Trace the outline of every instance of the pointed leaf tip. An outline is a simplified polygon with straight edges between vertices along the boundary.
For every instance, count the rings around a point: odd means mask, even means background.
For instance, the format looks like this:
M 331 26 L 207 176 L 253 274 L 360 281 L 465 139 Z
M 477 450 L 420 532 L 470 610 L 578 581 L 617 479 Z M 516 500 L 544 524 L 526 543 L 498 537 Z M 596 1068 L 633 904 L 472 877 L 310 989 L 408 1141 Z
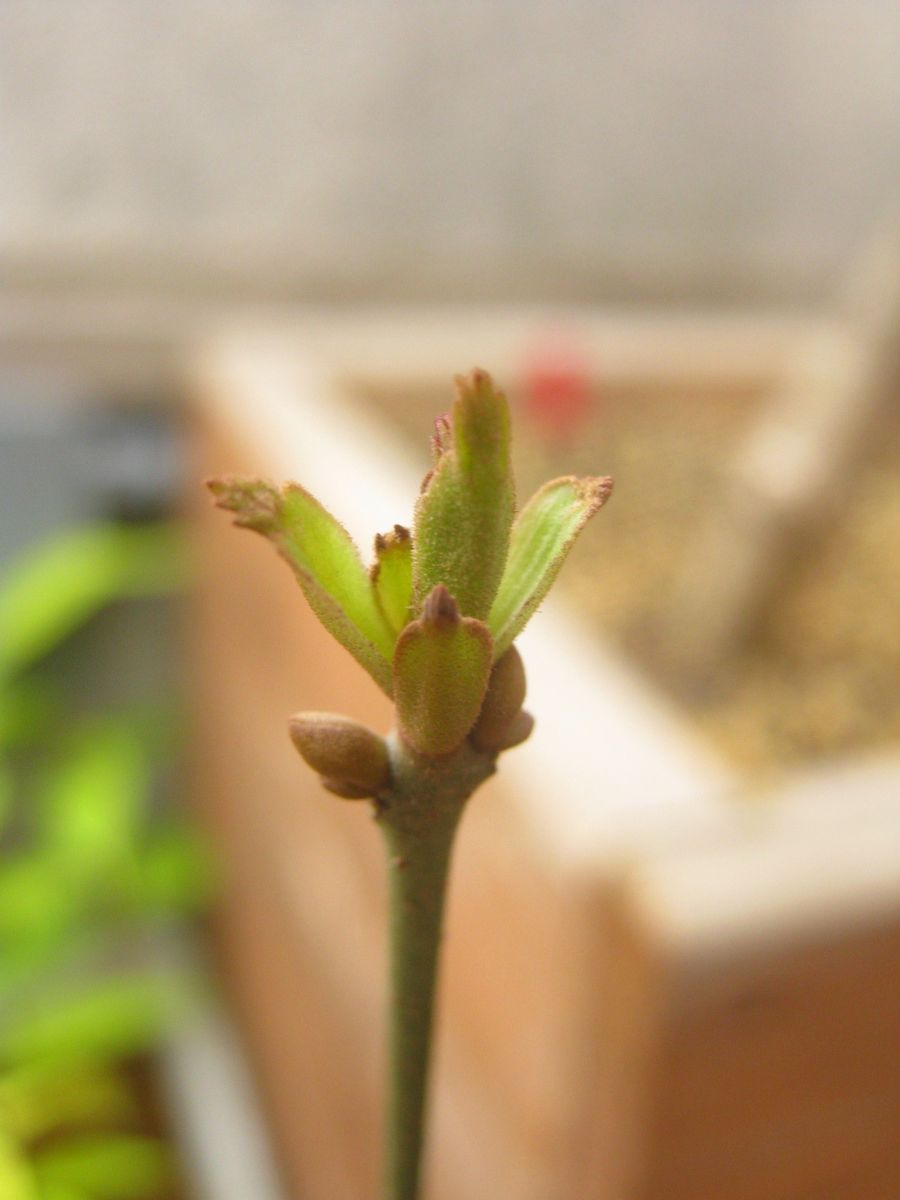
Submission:
M 385 534 L 375 534 L 375 553 L 380 554 L 391 548 L 404 545 L 410 542 L 411 536 L 410 530 L 399 524 L 395 524 L 392 530 Z
M 280 501 L 278 490 L 272 485 L 261 479 L 231 476 L 206 479 L 206 486 L 213 496 L 217 507 L 235 514 L 235 525 L 263 532 L 269 532 L 277 526 Z
M 445 413 L 435 418 L 431 442 L 433 456 L 435 463 L 451 447 L 451 423 L 449 414 Z
M 614 482 L 613 478 L 608 476 L 592 477 L 575 478 L 574 483 L 575 488 L 586 508 L 586 520 L 590 517 L 604 505 L 612 493 Z
M 332 635 L 350 652 L 389 695 L 391 688 L 391 660 L 395 637 L 376 603 L 368 575 L 353 542 L 339 522 L 311 494 L 294 482 L 286 485 L 281 491 L 261 479 L 228 477 L 208 482 L 218 505 L 235 514 L 237 524 L 266 536 L 292 568 L 313 611 Z
M 447 588 L 440 583 L 432 591 L 426 599 L 422 613 L 422 623 L 435 629 L 448 628 L 458 625 L 460 621 L 460 613 L 455 600 Z
M 375 535 L 375 561 L 370 570 L 371 584 L 376 604 L 395 638 L 411 617 L 412 583 L 412 541 L 410 531 L 397 523 L 391 533 Z

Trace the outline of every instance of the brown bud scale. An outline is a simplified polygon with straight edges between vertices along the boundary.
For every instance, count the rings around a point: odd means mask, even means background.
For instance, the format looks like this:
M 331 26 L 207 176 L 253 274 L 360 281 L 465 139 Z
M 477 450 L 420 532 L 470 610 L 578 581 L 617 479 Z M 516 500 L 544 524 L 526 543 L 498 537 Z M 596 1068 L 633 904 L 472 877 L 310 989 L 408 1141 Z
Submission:
M 362 725 L 344 716 L 326 713 L 304 713 L 293 716 L 289 723 L 289 732 L 295 746 L 305 761 L 331 785 L 341 785 L 358 791 L 358 797 L 375 794 L 387 786 L 390 776 L 387 748 L 383 739 Z
M 425 601 L 422 614 L 422 620 L 427 625 L 447 628 L 457 625 L 460 619 L 459 610 L 455 600 L 447 588 L 440 583 L 432 589 Z
M 511 646 L 493 666 L 484 701 L 477 721 L 471 733 L 471 738 L 476 747 L 488 751 L 501 746 L 505 740 L 508 728 L 522 708 L 526 693 L 526 679 L 523 661 L 515 646 Z

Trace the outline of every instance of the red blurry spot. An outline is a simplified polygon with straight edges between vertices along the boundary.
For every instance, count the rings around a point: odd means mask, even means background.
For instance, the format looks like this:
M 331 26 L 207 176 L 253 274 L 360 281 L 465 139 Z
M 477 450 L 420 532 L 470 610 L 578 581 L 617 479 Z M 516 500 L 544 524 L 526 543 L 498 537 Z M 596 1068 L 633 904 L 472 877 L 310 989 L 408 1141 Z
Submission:
M 529 355 L 523 374 L 523 395 L 525 411 L 539 435 L 546 440 L 554 442 L 572 441 L 583 429 L 590 415 L 592 403 L 590 372 L 586 356 L 570 343 L 555 338 L 542 341 Z

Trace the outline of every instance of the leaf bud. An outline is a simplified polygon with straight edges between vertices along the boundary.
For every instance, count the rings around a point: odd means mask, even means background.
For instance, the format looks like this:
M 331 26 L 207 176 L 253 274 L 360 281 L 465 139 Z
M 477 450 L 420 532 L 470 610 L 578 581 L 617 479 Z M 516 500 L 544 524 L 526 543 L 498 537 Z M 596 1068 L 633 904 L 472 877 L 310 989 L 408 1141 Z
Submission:
M 478 749 L 486 751 L 502 748 L 510 726 L 521 710 L 526 694 L 526 679 L 523 661 L 516 648 L 512 646 L 496 661 L 490 676 L 484 701 L 479 715 L 471 734 L 471 739 Z
M 409 623 L 399 637 L 394 658 L 394 692 L 399 729 L 402 736 L 418 753 L 437 757 L 451 753 L 460 746 L 470 731 L 480 711 L 491 666 L 493 647 L 487 627 L 477 619 L 461 616 L 455 599 L 444 585 L 438 583 L 425 600 L 420 618 Z
M 314 712 L 297 714 L 290 719 L 289 730 L 293 743 L 306 762 L 323 777 L 323 783 L 328 789 L 347 798 L 362 798 L 375 795 L 389 784 L 390 772 L 387 746 L 381 737 L 350 718 L 335 714 Z
M 497 745 L 492 748 L 497 752 L 508 750 L 523 743 L 530 735 L 534 727 L 535 721 L 533 715 L 522 708 L 506 728 L 505 734 Z

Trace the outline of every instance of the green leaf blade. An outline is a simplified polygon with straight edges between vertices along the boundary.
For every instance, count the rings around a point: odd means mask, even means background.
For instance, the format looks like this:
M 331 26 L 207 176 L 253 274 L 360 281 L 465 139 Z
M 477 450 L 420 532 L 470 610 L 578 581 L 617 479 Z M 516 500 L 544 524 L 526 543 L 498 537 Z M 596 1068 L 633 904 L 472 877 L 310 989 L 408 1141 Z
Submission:
M 123 1076 L 114 1069 L 85 1062 L 67 1062 L 61 1071 L 59 1062 L 31 1062 L 0 1075 L 0 1109 L 6 1129 L 20 1142 L 32 1143 L 62 1127 L 118 1122 L 135 1119 L 138 1114 L 135 1095 Z M 0 1187 L 0 1197 L 5 1195 Z
M 42 1185 L 78 1189 L 98 1200 L 152 1200 L 172 1183 L 173 1165 L 166 1147 L 155 1139 L 138 1135 L 106 1134 L 74 1137 L 45 1149 L 37 1156 L 36 1173 Z
M 422 618 L 409 624 L 399 638 L 394 661 L 395 697 L 399 727 L 403 738 L 419 753 L 435 756 L 449 754 L 461 744 L 475 723 L 484 697 L 492 661 L 492 641 L 486 626 L 475 618 L 460 618 L 458 607 L 446 588 L 438 586 L 427 599 Z
M 0 874 L 0 944 L 4 948 L 0 962 L 0 992 L 22 973 L 27 973 L 36 965 L 60 955 L 71 938 L 73 925 L 82 914 L 81 897 L 74 895 L 70 881 L 53 857 L 39 851 L 32 853 L 20 853 L 5 863 Z
M 182 539 L 170 525 L 135 527 L 102 524 L 70 530 L 32 549 L 15 561 L 5 574 L 0 587 L 0 673 L 8 674 L 22 669 L 49 652 L 92 615 L 117 598 L 138 594 L 167 594 L 181 586 L 186 577 Z
M 0 1030 L 0 1052 L 11 1064 L 35 1063 L 41 1060 L 110 1062 L 152 1049 L 195 1000 L 195 981 L 189 977 L 168 976 L 146 972 L 84 985 L 42 997 Z
M 511 645 L 546 595 L 574 542 L 588 520 L 607 500 L 612 489 L 612 480 L 607 477 L 578 478 L 571 476 L 549 481 L 534 495 L 519 515 L 513 527 L 506 567 L 487 621 L 494 640 L 494 656 L 499 658 Z
M 416 509 L 414 545 L 414 594 L 420 606 L 435 586 L 444 585 L 451 592 L 464 615 L 485 619 L 502 576 L 514 513 L 515 499 L 510 456 L 510 426 L 507 401 L 486 372 L 475 370 L 467 377 L 456 378 L 457 394 L 448 430 L 441 425 L 435 443 L 439 459 L 421 494 Z
M 400 525 L 395 525 L 393 531 L 384 535 L 377 535 L 375 543 L 376 560 L 370 573 L 371 581 L 376 603 L 385 621 L 396 637 L 411 618 L 412 588 L 412 539 L 409 530 Z
M 5 1200 L 40 1200 L 37 1185 L 25 1154 L 7 1132 L 4 1128 L 0 1127 L 0 1195 Z
M 126 720 L 110 717 L 95 722 L 71 742 L 68 754 L 47 773 L 41 792 L 41 823 L 46 851 L 70 879 L 107 877 L 107 871 L 131 861 L 139 845 L 143 819 L 143 803 L 151 785 L 151 764 L 141 741 Z
M 309 493 L 297 484 L 290 484 L 280 491 L 260 479 L 228 478 L 208 481 L 218 506 L 235 514 L 237 525 L 259 532 L 270 540 L 294 572 L 313 611 L 332 636 L 346 648 L 390 696 L 392 685 L 390 663 L 394 639 L 375 601 L 370 581 L 353 541 L 337 520 Z

